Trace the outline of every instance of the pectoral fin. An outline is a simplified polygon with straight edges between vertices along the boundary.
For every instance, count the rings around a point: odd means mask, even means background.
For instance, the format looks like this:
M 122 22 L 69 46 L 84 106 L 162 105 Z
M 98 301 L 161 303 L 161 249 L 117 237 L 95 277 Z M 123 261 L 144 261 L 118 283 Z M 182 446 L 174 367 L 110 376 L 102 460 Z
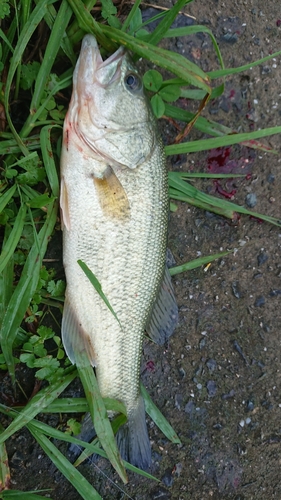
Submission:
M 82 365 L 90 363 L 93 366 L 95 366 L 95 353 L 90 338 L 84 330 L 68 300 L 67 296 L 64 305 L 61 330 L 62 334 L 62 339 L 65 350 L 68 357 L 73 364 Z
M 165 343 L 172 334 L 178 321 L 178 309 L 173 290 L 169 269 L 166 267 L 162 284 L 149 321 L 146 330 L 153 341 L 161 345 Z
M 108 166 L 104 175 L 103 178 L 93 177 L 93 179 L 100 205 L 104 214 L 112 218 L 112 217 L 120 219 L 127 218 L 130 216 L 130 207 L 128 199 L 125 190 L 110 166 Z
M 68 231 L 70 228 L 70 220 L 69 213 L 68 200 L 68 196 L 66 187 L 63 176 L 61 178 L 60 193 L 60 197 L 61 217 L 61 225 L 62 229 L 65 227 Z

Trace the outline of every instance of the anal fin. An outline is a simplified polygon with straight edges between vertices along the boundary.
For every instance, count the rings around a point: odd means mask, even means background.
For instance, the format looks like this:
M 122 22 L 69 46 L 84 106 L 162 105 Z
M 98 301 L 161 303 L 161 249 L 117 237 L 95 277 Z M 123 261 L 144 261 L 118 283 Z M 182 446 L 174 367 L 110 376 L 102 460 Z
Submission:
M 165 343 L 172 334 L 178 322 L 178 309 L 173 291 L 173 287 L 169 270 L 166 265 L 163 281 L 159 291 L 159 293 L 153 308 L 150 319 L 147 325 L 146 330 L 153 341 L 161 345 Z
M 62 335 L 62 340 L 67 356 L 73 364 L 80 365 L 89 363 L 93 366 L 95 366 L 95 355 L 93 346 L 89 335 L 85 332 L 68 300 L 66 295 L 63 312 L 61 329 Z

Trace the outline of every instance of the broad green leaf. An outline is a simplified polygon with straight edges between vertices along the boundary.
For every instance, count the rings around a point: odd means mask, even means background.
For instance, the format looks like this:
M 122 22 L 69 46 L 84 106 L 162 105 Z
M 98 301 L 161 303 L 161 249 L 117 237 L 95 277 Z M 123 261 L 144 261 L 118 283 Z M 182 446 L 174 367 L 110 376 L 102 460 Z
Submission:
M 181 94 L 181 90 L 179 86 L 175 85 L 168 85 L 170 86 L 166 86 L 159 91 L 159 95 L 161 96 L 163 100 L 170 102 L 176 101 L 180 96 Z
M 154 70 L 149 70 L 144 74 L 143 78 L 143 82 L 146 89 L 153 92 L 158 92 L 161 86 L 163 81 L 163 77 L 162 76 L 158 71 Z
M 165 111 L 165 103 L 164 103 L 162 98 L 157 94 L 156 94 L 152 97 L 151 101 L 151 105 L 154 113 L 157 118 L 161 118 L 163 115 Z

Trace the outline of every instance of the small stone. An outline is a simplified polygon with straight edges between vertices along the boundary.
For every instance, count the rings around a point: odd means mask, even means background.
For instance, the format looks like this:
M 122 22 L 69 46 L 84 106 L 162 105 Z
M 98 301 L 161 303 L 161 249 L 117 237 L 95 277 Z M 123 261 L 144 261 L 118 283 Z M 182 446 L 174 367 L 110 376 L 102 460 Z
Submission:
M 208 361 L 207 359 L 206 365 L 209 370 L 210 373 L 213 373 L 215 370 L 217 366 L 217 364 L 215 360 L 213 359 L 209 359 Z
M 209 380 L 206 385 L 209 397 L 214 397 L 216 395 L 217 389 L 216 383 L 212 380 Z
M 254 410 L 254 401 L 252 400 L 248 400 L 246 406 L 246 410 L 249 412 Z
M 274 297 L 280 295 L 281 295 L 281 289 L 274 289 L 272 290 L 271 290 L 270 294 L 269 292 L 270 297 Z
M 173 485 L 174 479 L 170 470 L 166 470 L 161 480 L 165 486 L 170 487 Z
M 267 180 L 270 184 L 274 183 L 275 179 L 275 176 L 271 173 L 267 176 Z
M 255 207 L 257 203 L 257 197 L 255 193 L 248 193 L 245 200 L 248 207 L 251 208 Z
M 262 296 L 261 296 L 257 298 L 254 304 L 255 307 L 260 307 L 264 305 L 265 303 L 265 298 Z
M 168 500 L 172 497 L 171 496 L 170 492 L 160 486 L 159 486 L 152 492 L 150 497 L 151 499 L 152 500 Z
M 249 425 L 251 422 L 251 418 L 249 417 L 247 417 L 245 421 L 246 425 Z
M 242 296 L 243 296 L 241 291 L 239 282 L 237 281 L 236 281 L 232 283 L 232 289 L 234 296 L 238 299 L 242 298 Z
M 263 264 L 268 260 L 268 256 L 265 252 L 261 252 L 258 256 L 257 259 L 258 263 L 258 267 L 259 266 Z

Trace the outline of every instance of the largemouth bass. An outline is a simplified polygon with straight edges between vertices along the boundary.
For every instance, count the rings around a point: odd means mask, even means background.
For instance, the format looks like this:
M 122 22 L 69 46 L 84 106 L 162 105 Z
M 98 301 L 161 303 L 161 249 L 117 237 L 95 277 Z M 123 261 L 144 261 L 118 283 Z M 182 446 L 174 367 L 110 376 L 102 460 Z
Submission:
M 135 465 L 147 469 L 151 460 L 151 450 L 146 426 L 144 405 L 140 392 L 140 365 L 143 336 L 145 329 L 155 341 L 163 343 L 173 331 L 177 320 L 177 309 L 169 275 L 165 267 L 168 217 L 168 186 L 164 151 L 151 108 L 143 90 L 142 80 L 128 53 L 122 47 L 106 60 L 102 60 L 95 38 L 86 34 L 73 77 L 73 91 L 68 112 L 65 119 L 61 163 L 61 204 L 63 227 L 63 256 L 67 285 L 62 324 L 62 338 L 67 353 L 73 364 L 78 362 L 77 352 L 84 351 L 95 368 L 101 396 L 118 399 L 125 404 L 129 419 L 117 436 L 121 455 Z M 102 289 L 118 318 L 119 323 L 76 262 L 80 259 L 89 267 L 101 284 Z

